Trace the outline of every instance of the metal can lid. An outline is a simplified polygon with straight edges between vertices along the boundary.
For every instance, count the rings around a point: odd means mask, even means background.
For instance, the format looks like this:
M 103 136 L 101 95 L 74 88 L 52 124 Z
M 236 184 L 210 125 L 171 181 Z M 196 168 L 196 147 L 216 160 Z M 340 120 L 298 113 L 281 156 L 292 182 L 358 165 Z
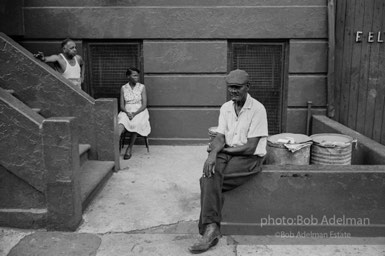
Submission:
M 312 138 L 308 136 L 303 134 L 287 133 L 283 133 L 274 135 L 268 137 L 268 142 L 275 144 L 300 144 L 310 142 L 312 141 Z
M 353 142 L 353 138 L 349 136 L 344 134 L 330 133 L 321 133 L 319 134 L 315 134 L 310 136 L 316 145 L 317 144 L 327 147 L 325 146 L 329 146 L 332 147 L 339 146 L 343 147 L 349 145 Z

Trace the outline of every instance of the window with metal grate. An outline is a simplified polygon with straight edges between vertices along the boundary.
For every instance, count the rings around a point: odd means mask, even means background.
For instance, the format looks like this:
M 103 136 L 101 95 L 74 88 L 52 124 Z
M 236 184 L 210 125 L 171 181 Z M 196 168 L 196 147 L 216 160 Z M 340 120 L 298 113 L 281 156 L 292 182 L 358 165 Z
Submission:
M 95 98 L 118 98 L 119 100 L 121 86 L 127 83 L 127 79 L 125 74 L 128 67 L 136 67 L 141 69 L 141 62 L 140 58 L 141 46 L 140 42 L 130 43 L 113 43 L 100 42 L 96 43 L 88 43 L 88 62 L 91 95 Z
M 266 108 L 268 118 L 269 134 L 276 134 L 281 132 L 282 114 L 282 107 L 283 109 L 282 99 L 284 84 L 283 73 L 284 75 L 284 43 L 273 43 L 241 42 L 232 42 L 230 45 L 230 51 L 229 66 L 231 70 L 236 69 L 242 69 L 249 73 L 250 87 L 249 94 L 254 98 L 261 102 Z

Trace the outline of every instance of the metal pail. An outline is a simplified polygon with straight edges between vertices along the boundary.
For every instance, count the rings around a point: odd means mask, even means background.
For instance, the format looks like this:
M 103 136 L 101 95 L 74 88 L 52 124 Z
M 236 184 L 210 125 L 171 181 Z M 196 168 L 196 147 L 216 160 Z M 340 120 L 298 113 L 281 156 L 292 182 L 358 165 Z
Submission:
M 273 135 L 268 137 L 267 142 L 267 147 L 266 164 L 275 165 L 308 165 L 310 160 L 310 148 L 312 141 L 310 137 L 302 134 L 284 133 Z
M 310 136 L 313 140 L 313 144 L 311 148 L 311 159 L 310 163 L 316 165 L 351 165 L 352 143 L 357 141 L 351 137 L 347 135 L 342 134 L 326 133 L 321 134 L 315 134 Z

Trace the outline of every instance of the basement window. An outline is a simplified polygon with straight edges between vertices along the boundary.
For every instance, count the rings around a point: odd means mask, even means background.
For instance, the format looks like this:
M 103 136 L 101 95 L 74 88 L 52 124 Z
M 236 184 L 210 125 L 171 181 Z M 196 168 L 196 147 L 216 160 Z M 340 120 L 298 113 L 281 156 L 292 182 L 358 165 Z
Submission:
M 281 133 L 282 129 L 282 123 L 284 84 L 284 69 L 285 43 L 267 42 L 230 42 L 229 47 L 229 70 L 242 69 L 249 73 L 250 87 L 249 94 L 254 98 L 261 102 L 265 107 L 267 112 L 269 131 L 269 135 Z
M 94 43 L 90 42 L 87 47 L 88 53 L 88 62 L 90 86 L 90 94 L 95 98 L 120 98 L 120 90 L 122 86 L 127 83 L 126 72 L 128 67 L 136 67 L 142 71 L 141 75 L 143 79 L 143 72 L 141 66 L 141 42 L 118 43 L 98 42 Z

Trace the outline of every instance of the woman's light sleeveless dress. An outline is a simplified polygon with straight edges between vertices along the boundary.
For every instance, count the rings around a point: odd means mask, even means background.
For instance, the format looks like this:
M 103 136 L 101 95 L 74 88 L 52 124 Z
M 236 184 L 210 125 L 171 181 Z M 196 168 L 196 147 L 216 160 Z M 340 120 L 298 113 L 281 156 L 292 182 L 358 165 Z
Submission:
M 120 112 L 118 116 L 118 123 L 124 125 L 125 129 L 130 132 L 135 132 L 143 136 L 147 136 L 151 131 L 149 120 L 149 113 L 147 108 L 141 112 L 137 115 L 130 121 L 126 113 Z M 124 95 L 125 105 L 125 109 L 129 112 L 135 112 L 140 108 L 142 104 L 141 100 L 142 100 L 141 94 L 143 90 L 144 85 L 140 83 L 136 83 L 135 87 L 132 89 L 128 83 L 122 86 Z

